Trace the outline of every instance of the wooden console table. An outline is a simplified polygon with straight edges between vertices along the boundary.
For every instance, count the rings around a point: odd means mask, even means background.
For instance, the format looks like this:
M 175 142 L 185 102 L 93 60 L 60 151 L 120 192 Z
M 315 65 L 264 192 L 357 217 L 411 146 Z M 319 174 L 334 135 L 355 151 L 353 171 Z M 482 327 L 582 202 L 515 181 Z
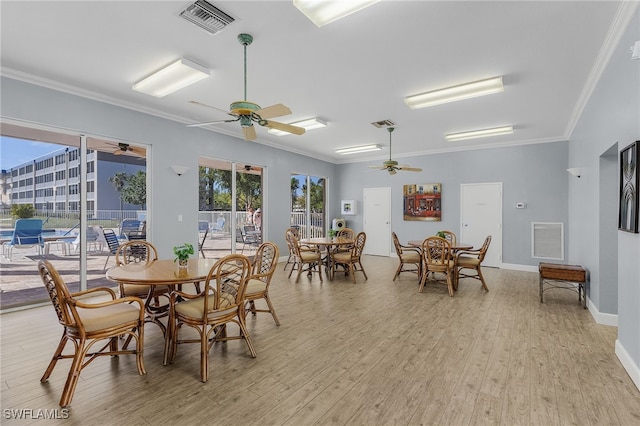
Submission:
M 587 309 L 586 294 L 587 281 L 585 268 L 579 265 L 572 265 L 548 263 L 541 262 L 539 265 L 539 283 L 540 303 L 543 303 L 543 292 L 547 290 L 556 288 L 572 290 L 578 292 L 578 301 Z M 544 288 L 545 284 L 549 287 Z

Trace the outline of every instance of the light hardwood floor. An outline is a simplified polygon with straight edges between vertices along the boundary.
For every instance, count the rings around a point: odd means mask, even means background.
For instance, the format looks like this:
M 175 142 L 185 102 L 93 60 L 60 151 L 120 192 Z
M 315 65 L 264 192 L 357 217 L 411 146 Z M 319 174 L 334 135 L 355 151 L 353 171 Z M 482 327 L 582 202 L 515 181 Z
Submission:
M 267 313 L 248 318 L 248 325 L 258 356 L 253 360 L 242 340 L 218 344 L 211 350 L 209 382 L 199 382 L 199 345 L 181 345 L 173 365 L 162 366 L 162 338 L 158 328 L 151 324 L 145 328 L 145 376 L 138 376 L 134 356 L 98 359 L 83 371 L 66 420 L 18 420 L 5 418 L 10 409 L 55 409 L 68 371 L 69 361 L 60 361 L 47 384 L 38 382 L 62 333 L 50 306 L 1 315 L 2 424 L 143 425 L 224 425 L 239 424 L 280 425 L 345 424 L 355 425 L 482 424 L 509 425 L 640 425 L 640 394 L 613 353 L 617 329 L 596 324 L 587 310 L 579 307 L 576 293 L 559 290 L 545 292 L 545 304 L 538 303 L 537 274 L 484 268 L 490 292 L 485 293 L 477 280 L 463 280 L 454 298 L 448 296 L 445 284 L 429 284 L 420 295 L 415 275 L 407 273 L 392 281 L 397 259 L 366 256 L 363 262 L 370 279 L 366 282 L 358 272 L 356 285 L 339 273 L 333 282 L 303 275 L 297 285 L 283 273 L 281 262 L 273 279 L 272 298 L 282 325 L 278 328 Z

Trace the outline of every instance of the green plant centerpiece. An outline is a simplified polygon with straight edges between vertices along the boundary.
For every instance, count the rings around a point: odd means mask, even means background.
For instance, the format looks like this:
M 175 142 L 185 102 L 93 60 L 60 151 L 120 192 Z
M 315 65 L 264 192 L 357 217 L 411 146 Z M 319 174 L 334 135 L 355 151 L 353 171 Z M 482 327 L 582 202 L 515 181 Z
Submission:
M 333 229 L 329 229 L 327 233 L 329 238 L 333 238 L 337 235 L 337 231 Z
M 445 238 L 446 240 L 446 234 L 442 231 L 438 231 L 436 235 L 437 236 L 441 238 Z
M 180 267 L 186 267 L 188 263 L 189 256 L 194 254 L 194 250 L 193 245 L 188 243 L 184 243 L 183 245 L 173 247 L 174 254 L 177 255 L 173 262 L 177 261 Z

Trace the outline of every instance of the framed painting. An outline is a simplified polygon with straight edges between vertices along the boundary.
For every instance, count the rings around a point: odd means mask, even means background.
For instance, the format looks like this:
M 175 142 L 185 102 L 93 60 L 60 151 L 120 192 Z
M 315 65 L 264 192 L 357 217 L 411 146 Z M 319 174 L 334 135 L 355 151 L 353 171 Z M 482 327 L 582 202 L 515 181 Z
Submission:
M 355 201 L 353 200 L 342 200 L 341 203 L 341 214 L 344 215 L 355 215 L 356 213 L 356 208 Z
M 406 221 L 441 221 L 441 201 L 442 191 L 440 182 L 431 184 L 424 184 L 404 185 L 403 198 L 403 219 Z
M 637 233 L 639 232 L 638 226 L 639 201 L 638 193 L 640 185 L 640 175 L 638 172 L 638 166 L 640 158 L 640 141 L 636 141 L 625 148 L 620 153 L 620 175 L 619 218 L 618 229 L 622 231 Z

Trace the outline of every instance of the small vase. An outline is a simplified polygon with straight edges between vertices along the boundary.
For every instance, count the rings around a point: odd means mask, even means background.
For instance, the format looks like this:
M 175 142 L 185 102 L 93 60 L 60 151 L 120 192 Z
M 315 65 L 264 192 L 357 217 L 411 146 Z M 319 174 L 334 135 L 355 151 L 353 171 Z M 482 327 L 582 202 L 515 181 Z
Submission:
M 188 259 L 179 259 L 178 262 L 178 268 L 181 270 L 186 270 L 188 267 Z

